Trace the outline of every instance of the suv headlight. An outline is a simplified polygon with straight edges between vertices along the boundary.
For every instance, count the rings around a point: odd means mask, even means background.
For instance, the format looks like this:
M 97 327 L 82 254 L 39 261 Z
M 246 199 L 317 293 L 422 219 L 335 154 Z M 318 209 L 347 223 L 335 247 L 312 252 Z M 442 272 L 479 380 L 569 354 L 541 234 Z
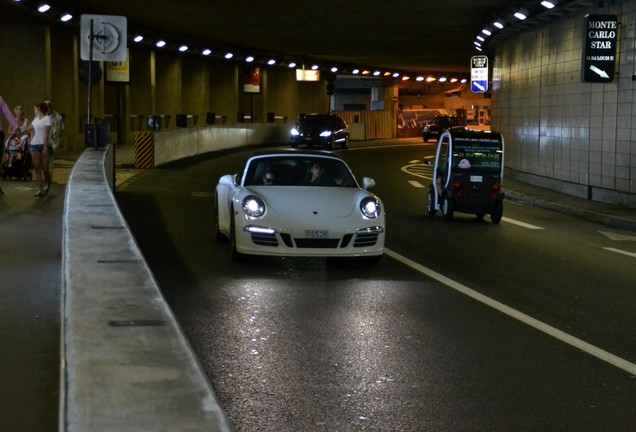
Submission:
M 300 134 L 299 130 L 295 127 L 293 128 L 292 128 L 290 132 L 292 136 L 299 136 Z
M 326 131 L 324 131 L 320 133 L 320 136 L 323 137 L 328 137 L 332 135 L 332 132 L 328 130 Z
M 360 203 L 360 210 L 364 216 L 370 219 L 374 219 L 379 217 L 381 211 L 380 204 L 378 199 L 374 197 L 365 197 Z
M 260 218 L 265 214 L 266 208 L 265 204 L 262 199 L 254 195 L 249 195 L 243 199 L 242 206 L 244 213 L 248 216 L 254 218 Z

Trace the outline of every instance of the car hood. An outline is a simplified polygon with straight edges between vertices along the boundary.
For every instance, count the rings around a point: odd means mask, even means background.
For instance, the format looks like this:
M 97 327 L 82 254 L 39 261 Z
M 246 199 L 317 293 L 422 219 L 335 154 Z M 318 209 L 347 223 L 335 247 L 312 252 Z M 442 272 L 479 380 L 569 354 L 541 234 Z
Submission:
M 348 217 L 355 211 L 361 198 L 370 194 L 363 190 L 356 188 L 334 187 L 304 186 L 255 186 L 248 189 L 265 199 L 268 210 L 287 217 L 298 218 L 305 218 L 315 216 L 326 218 Z

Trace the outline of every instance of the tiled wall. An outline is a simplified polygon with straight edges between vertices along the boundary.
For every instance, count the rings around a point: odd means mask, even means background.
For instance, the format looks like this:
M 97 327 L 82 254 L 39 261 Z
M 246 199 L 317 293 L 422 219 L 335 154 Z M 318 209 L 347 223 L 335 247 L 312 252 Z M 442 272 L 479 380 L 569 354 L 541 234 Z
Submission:
M 565 16 L 554 22 L 528 30 L 498 46 L 493 61 L 492 129 L 503 132 L 506 142 L 506 165 L 514 170 L 564 183 L 578 185 L 590 190 L 601 189 L 621 195 L 636 194 L 636 121 L 632 118 L 636 110 L 636 19 L 636 0 L 618 2 L 613 6 Z M 581 76 L 584 36 L 584 22 L 586 13 L 617 15 L 620 24 L 618 54 L 616 72 L 613 83 L 582 83 Z

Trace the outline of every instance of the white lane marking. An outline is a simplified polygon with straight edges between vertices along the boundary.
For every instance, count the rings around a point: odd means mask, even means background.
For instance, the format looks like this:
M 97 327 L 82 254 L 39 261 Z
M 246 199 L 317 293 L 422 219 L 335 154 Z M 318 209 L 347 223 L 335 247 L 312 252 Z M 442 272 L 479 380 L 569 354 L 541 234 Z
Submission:
M 417 188 L 425 188 L 424 184 L 423 186 L 419 181 L 412 180 L 407 181 L 414 187 Z
M 428 165 L 422 164 L 409 164 L 411 165 L 406 165 L 400 168 L 402 171 L 410 175 L 411 175 L 433 181 L 432 175 L 433 167 Z
M 625 371 L 632 375 L 636 375 L 636 364 L 630 362 L 549 325 L 480 293 L 441 274 L 403 256 L 389 249 L 385 249 L 385 253 L 389 256 L 417 271 L 475 300 L 500 312 L 533 328 L 599 359 Z
M 618 241 L 636 241 L 636 236 L 626 235 L 614 232 L 603 231 L 599 231 L 599 233 L 605 236 L 611 240 Z
M 522 227 L 529 229 L 536 230 L 544 230 L 544 228 L 523 222 L 508 218 L 509 217 L 502 217 L 502 221 Z
M 636 253 L 629 252 L 614 248 L 604 247 L 602 249 L 613 252 L 629 256 L 635 258 L 636 258 Z

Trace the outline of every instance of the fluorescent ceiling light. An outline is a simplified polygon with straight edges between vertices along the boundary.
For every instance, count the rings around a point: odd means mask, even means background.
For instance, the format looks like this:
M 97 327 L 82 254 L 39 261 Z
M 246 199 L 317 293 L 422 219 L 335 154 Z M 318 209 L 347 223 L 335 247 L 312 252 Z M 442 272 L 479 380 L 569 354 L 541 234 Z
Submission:
M 166 42 L 162 40 L 160 40 L 156 42 L 156 46 L 160 48 L 164 47 L 166 44 Z
M 548 9 L 552 9 L 556 6 L 557 2 L 555 1 L 551 1 L 545 0 L 541 2 L 541 5 Z
M 514 13 L 514 17 L 520 20 L 525 20 L 527 17 L 528 12 L 526 10 L 522 9 L 520 9 L 520 10 Z
M 421 82 L 424 81 L 425 78 L 422 76 L 418 76 L 416 79 L 417 82 Z
M 483 28 L 482 33 L 488 36 L 489 36 L 493 33 L 488 29 L 484 29 Z
M 271 66 L 276 64 L 276 60 L 275 59 L 271 59 L 266 63 Z
M 71 20 L 72 19 L 72 15 L 68 13 L 66 13 L 59 19 L 63 22 L 67 22 Z
M 497 27 L 498 29 L 502 29 L 504 28 L 504 24 L 500 21 L 495 21 L 494 23 L 493 21 L 493 26 Z
M 292 63 L 291 61 L 288 65 L 289 68 L 294 68 L 296 67 L 296 63 L 292 61 Z
M 314 70 L 318 70 L 319 68 L 319 66 L 315 64 L 313 65 L 312 65 L 311 69 Z
M 133 41 L 137 43 L 141 42 L 142 40 L 143 42 L 144 37 L 142 35 L 138 35 L 134 37 Z
M 356 75 L 360 73 L 360 70 L 358 69 L 353 69 L 352 74 Z
M 254 61 L 256 59 L 252 56 L 247 56 L 245 59 L 246 62 L 250 63 Z
M 46 4 L 42 4 L 38 6 L 38 10 L 40 13 L 44 13 L 50 10 L 50 5 Z
M 179 51 L 181 52 L 185 52 L 190 48 L 186 45 L 182 45 L 179 47 Z
M 229 59 L 233 58 L 234 54 L 233 56 L 233 53 L 229 52 L 227 53 L 226 53 L 224 57 L 226 58 L 224 59 Z
M 208 56 L 211 54 L 211 50 L 209 49 L 204 49 L 202 52 L 203 55 Z
M 338 68 L 334 66 L 334 67 L 331 68 L 331 72 L 334 73 L 336 73 L 338 70 Z

